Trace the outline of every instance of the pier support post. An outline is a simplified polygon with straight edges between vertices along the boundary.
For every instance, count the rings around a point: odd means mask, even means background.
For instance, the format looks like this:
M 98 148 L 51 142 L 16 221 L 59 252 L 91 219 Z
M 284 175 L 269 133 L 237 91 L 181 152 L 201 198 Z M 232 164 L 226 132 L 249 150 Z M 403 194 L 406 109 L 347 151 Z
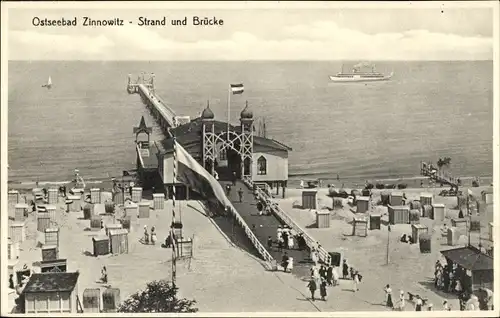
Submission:
M 280 194 L 279 193 L 280 183 L 278 182 L 276 182 L 276 195 Z
M 282 184 L 283 189 L 282 190 L 282 197 L 284 200 L 285 196 L 285 192 L 287 184 L 287 181 L 283 181 Z

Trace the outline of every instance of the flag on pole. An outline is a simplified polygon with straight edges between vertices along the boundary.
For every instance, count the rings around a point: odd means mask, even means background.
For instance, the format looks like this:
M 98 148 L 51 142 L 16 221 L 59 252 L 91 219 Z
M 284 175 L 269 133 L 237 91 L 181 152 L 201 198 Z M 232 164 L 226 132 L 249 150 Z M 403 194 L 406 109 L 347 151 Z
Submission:
M 207 171 L 179 144 L 176 145 L 177 173 L 177 180 L 189 186 L 190 188 L 206 197 L 208 199 L 215 199 L 224 207 L 230 204 L 230 203 L 226 197 L 224 190 L 218 181 Z
M 241 84 L 230 84 L 231 92 L 232 90 L 233 95 L 236 94 L 242 94 L 244 91 L 244 86 L 241 82 Z

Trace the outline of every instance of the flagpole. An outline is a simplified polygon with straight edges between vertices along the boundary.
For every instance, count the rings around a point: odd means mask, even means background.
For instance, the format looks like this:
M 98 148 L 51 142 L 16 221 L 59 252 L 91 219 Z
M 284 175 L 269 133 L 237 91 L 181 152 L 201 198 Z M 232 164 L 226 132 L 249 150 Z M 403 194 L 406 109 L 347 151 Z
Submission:
M 177 163 L 177 151 L 176 138 L 174 134 L 173 141 L 173 173 L 172 202 L 173 206 L 172 211 L 172 223 L 171 227 L 172 249 L 172 284 L 175 289 L 176 283 L 176 259 L 175 242 L 176 238 L 174 236 L 175 209 L 176 197 L 176 185 Z
M 227 117 L 228 115 L 227 122 L 227 138 L 229 142 L 229 138 L 230 120 L 230 100 L 231 92 L 231 88 L 229 85 L 228 90 L 227 107 Z

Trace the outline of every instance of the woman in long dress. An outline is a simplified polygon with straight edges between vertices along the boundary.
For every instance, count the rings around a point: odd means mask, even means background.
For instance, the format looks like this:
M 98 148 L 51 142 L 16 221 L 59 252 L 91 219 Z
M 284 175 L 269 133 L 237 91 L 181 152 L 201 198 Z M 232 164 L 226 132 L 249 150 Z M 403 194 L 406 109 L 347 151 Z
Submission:
M 398 307 L 399 311 L 404 311 L 405 309 L 405 302 L 404 291 L 402 290 L 400 291 L 399 302 Z
M 391 289 L 389 284 L 388 283 L 384 289 L 386 297 L 386 306 L 392 309 L 393 309 L 394 305 L 393 306 L 392 295 L 392 289 Z
M 359 273 L 356 271 L 353 276 L 353 291 L 355 292 L 359 290 L 358 286 L 359 284 Z
M 288 233 L 288 246 L 287 246 L 289 250 L 293 249 L 294 245 L 294 238 L 290 230 Z

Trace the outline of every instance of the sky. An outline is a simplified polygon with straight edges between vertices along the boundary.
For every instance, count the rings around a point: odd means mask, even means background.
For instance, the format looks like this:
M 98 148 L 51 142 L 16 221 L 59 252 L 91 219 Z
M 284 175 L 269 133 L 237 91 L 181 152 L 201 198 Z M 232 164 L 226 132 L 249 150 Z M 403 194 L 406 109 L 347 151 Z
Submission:
M 292 8 L 256 9 L 124 9 L 8 9 L 8 60 L 15 60 L 340 60 L 344 59 L 395 60 L 493 60 L 493 10 L 489 8 L 456 8 L 438 5 L 432 8 L 419 8 L 414 5 L 400 8 L 321 8 L 299 9 Z M 167 23 L 172 19 L 181 19 L 187 16 L 189 24 L 194 16 L 215 17 L 224 21 L 224 26 L 140 26 L 136 23 L 141 16 L 153 19 L 167 18 Z M 36 27 L 31 24 L 34 17 L 54 19 L 77 17 L 79 25 L 75 27 Z M 84 15 L 96 19 L 123 19 L 126 25 L 111 27 L 86 27 L 81 25 Z

